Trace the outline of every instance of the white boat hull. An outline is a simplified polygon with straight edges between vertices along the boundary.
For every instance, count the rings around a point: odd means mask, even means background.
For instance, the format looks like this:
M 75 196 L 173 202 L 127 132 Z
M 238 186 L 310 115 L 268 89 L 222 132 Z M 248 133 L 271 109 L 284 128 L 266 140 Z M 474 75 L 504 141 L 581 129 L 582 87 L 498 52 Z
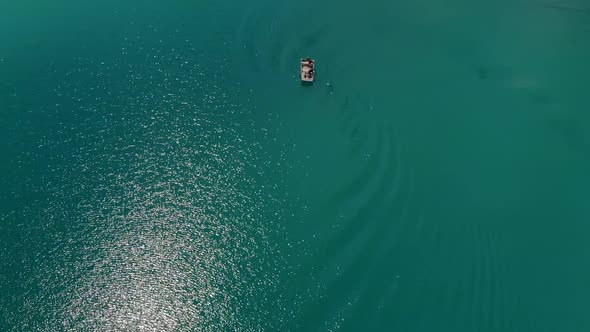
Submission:
M 306 82 L 313 82 L 315 78 L 315 62 L 312 58 L 312 64 L 308 63 L 305 59 L 301 59 L 301 81 Z M 314 75 L 309 75 L 310 69 L 314 69 L 313 74 Z

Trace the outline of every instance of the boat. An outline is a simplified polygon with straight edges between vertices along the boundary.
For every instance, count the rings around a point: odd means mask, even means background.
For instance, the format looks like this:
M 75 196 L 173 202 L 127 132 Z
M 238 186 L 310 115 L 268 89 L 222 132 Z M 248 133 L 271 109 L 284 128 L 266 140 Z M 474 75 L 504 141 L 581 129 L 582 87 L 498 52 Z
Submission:
M 315 62 L 312 58 L 309 58 L 305 59 L 301 59 L 301 81 L 304 82 L 313 82 L 315 78 Z

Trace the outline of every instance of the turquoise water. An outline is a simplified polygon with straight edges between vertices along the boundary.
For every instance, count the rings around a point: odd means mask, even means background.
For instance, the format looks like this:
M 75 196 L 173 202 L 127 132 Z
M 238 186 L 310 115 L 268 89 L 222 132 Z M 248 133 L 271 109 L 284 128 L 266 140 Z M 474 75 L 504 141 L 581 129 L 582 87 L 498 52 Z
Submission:
M 26 1 L 0 3 L 0 308 L 0 326 L 7 331 L 590 331 L 590 276 L 590 114 L 590 5 L 583 1 L 380 1 L 236 1 L 104 2 L 89 4 L 64 1 Z M 299 84 L 299 57 L 316 59 L 317 80 L 311 87 Z

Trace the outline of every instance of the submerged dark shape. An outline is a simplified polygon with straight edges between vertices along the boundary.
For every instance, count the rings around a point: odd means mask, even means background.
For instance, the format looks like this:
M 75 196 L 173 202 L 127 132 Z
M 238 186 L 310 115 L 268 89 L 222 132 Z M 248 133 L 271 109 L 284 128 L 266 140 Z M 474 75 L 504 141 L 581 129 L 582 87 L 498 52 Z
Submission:
M 477 75 L 480 80 L 486 80 L 488 77 L 488 72 L 487 68 L 483 67 L 484 66 L 479 66 L 477 69 Z

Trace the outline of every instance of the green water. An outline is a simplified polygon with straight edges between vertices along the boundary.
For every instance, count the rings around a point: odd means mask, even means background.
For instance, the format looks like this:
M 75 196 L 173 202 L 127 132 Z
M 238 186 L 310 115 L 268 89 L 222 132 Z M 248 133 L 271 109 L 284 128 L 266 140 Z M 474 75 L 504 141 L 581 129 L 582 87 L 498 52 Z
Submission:
M 0 331 L 214 331 L 590 331 L 590 58 L 590 5 L 583 0 L 417 1 L 125 1 L 27 1 L 0 2 Z M 316 58 L 317 81 L 311 87 L 299 84 L 298 59 L 308 56 Z

